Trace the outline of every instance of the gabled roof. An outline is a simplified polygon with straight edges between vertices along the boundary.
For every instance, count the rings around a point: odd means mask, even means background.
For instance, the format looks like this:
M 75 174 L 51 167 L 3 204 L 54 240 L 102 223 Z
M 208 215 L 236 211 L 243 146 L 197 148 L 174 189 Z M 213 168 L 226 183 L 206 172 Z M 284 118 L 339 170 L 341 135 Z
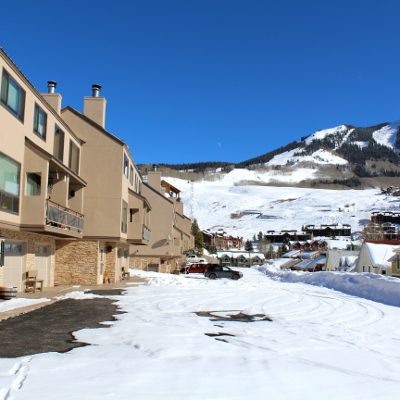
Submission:
M 82 113 L 76 110 L 70 106 L 66 106 L 61 110 L 61 114 L 68 110 L 98 130 L 119 144 L 123 146 L 126 145 L 123 141 L 113 134 L 105 129 L 94 121 L 86 116 Z

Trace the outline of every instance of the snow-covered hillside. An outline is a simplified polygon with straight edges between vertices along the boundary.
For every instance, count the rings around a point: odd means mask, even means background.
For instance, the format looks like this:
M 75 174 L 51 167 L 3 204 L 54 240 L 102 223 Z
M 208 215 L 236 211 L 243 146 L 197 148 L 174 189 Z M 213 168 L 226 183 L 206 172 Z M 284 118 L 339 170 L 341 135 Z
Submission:
M 400 125 L 399 121 L 393 123 L 378 125 L 376 127 L 360 128 L 345 125 L 341 125 L 333 128 L 317 131 L 305 138 L 295 149 L 277 154 L 269 161 L 264 164 L 268 166 L 287 165 L 295 165 L 303 162 L 312 163 L 319 165 L 345 165 L 349 163 L 343 150 L 343 145 L 351 146 L 355 145 L 364 148 L 370 146 L 379 145 L 384 146 L 397 154 L 398 150 L 396 146 L 397 137 Z
M 309 224 L 322 224 L 343 223 L 352 225 L 352 231 L 359 231 L 366 224 L 372 210 L 398 210 L 400 200 L 380 194 L 378 189 L 358 190 L 330 190 L 287 187 L 277 187 L 254 185 L 240 185 L 245 177 L 257 175 L 252 171 L 242 170 L 234 170 L 217 181 L 205 181 L 191 182 L 174 178 L 165 178 L 183 191 L 182 197 L 187 214 L 197 218 L 202 229 L 213 229 L 223 228 L 230 234 L 239 235 L 249 239 L 260 231 L 288 229 L 301 229 L 302 225 Z M 240 218 L 231 218 L 231 214 L 251 209 L 259 211 L 263 216 L 254 215 L 245 215 Z

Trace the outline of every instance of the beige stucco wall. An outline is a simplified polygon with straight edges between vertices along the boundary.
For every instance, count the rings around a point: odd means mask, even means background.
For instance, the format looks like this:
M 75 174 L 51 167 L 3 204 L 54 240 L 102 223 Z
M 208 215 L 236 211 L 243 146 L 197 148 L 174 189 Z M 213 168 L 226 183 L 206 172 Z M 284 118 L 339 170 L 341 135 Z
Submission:
M 21 212 L 27 219 L 27 223 L 30 223 L 30 215 L 25 211 L 28 209 L 33 210 L 31 214 L 35 213 L 37 209 L 42 208 L 37 199 L 29 199 L 31 205 L 26 206 L 22 203 L 24 200 L 26 172 L 35 172 L 35 170 L 42 173 L 42 183 L 43 195 L 40 197 L 46 196 L 47 182 L 47 174 L 45 162 L 34 155 L 31 149 L 26 148 L 26 139 L 28 139 L 44 151 L 53 155 L 54 137 L 54 132 L 56 123 L 65 133 L 64 144 L 64 165 L 67 166 L 69 154 L 69 145 L 70 141 L 81 147 L 80 141 L 56 112 L 32 86 L 28 82 L 4 53 L 0 49 L 0 83 L 3 69 L 25 90 L 25 97 L 24 118 L 22 122 L 3 105 L 0 105 L 0 151 L 20 164 L 20 211 L 19 215 L 0 211 L 0 222 L 7 223 L 17 226 L 21 223 Z M 33 132 L 34 111 L 36 103 L 47 113 L 47 127 L 46 138 L 42 139 Z
M 132 245 L 130 249 L 130 254 L 134 256 L 153 256 L 157 257 L 168 256 L 174 256 L 173 238 L 174 240 L 173 229 L 174 211 L 172 203 L 161 194 L 148 187 L 149 186 L 143 184 L 142 193 L 147 199 L 152 207 L 150 224 L 151 234 L 149 244 L 145 246 L 136 245 Z

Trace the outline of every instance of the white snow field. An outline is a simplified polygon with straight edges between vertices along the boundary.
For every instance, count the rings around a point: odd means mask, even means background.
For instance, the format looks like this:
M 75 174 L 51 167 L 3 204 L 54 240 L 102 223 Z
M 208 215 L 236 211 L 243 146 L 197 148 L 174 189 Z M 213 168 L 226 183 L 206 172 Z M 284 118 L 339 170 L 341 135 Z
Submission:
M 399 308 L 378 303 L 325 288 L 301 283 L 290 283 L 274 280 L 255 269 L 243 269 L 244 278 L 239 281 L 218 280 L 209 282 L 200 275 L 191 277 L 133 271 L 133 273 L 150 278 L 150 284 L 128 289 L 127 295 L 114 297 L 121 308 L 127 312 L 118 316 L 118 321 L 112 322 L 110 328 L 81 330 L 75 334 L 78 340 L 93 344 L 64 354 L 50 353 L 15 359 L 0 359 L 0 399 L 61 400 L 135 399 L 200 400 L 276 399 L 289 400 L 308 399 L 373 400 L 398 399 L 400 388 L 400 327 Z M 214 311 L 215 316 L 227 316 L 240 312 L 250 314 L 267 314 L 273 321 L 240 322 L 236 321 L 211 321 L 209 317 L 195 315 L 199 311 Z M 205 333 L 222 333 L 226 336 L 210 337 Z
M 225 230 L 230 234 L 250 238 L 260 231 L 265 232 L 269 230 L 294 229 L 301 230 L 302 225 L 313 224 L 317 226 L 321 224 L 350 224 L 353 231 L 360 231 L 368 221 L 372 210 L 398 210 L 400 199 L 393 197 L 388 197 L 381 194 L 379 189 L 357 190 L 331 190 L 306 188 L 245 185 L 241 183 L 249 173 L 256 175 L 255 171 L 239 170 L 234 170 L 217 181 L 204 181 L 191 182 L 175 178 L 165 178 L 181 190 L 186 214 L 197 218 L 201 229 L 208 229 L 215 230 L 221 228 Z M 247 210 L 256 210 L 263 213 L 263 218 L 253 215 L 245 215 L 237 219 L 232 219 L 230 214 Z

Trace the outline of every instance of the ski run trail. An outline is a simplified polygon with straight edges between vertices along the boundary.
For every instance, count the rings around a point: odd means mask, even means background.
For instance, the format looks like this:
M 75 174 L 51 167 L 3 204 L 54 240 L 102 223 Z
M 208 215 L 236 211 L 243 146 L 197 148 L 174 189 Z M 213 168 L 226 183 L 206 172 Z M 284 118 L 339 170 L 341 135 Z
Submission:
M 188 277 L 137 271 L 131 273 L 149 278 L 148 284 L 129 288 L 124 296 L 112 297 L 125 313 L 118 316 L 108 329 L 85 329 L 75 333 L 76 339 L 92 345 L 75 349 L 65 354 L 47 353 L 13 359 L 0 359 L 0 399 L 60 400 L 123 399 L 216 399 L 308 399 L 398 399 L 400 391 L 400 317 L 399 308 L 348 295 L 334 290 L 302 283 L 290 283 L 272 279 L 257 269 L 241 269 L 245 276 L 239 281 L 222 280 L 211 281 L 195 275 Z M 229 317 L 239 313 L 257 316 L 251 322 L 237 321 Z M 270 317 L 272 321 L 264 320 L 263 315 Z

